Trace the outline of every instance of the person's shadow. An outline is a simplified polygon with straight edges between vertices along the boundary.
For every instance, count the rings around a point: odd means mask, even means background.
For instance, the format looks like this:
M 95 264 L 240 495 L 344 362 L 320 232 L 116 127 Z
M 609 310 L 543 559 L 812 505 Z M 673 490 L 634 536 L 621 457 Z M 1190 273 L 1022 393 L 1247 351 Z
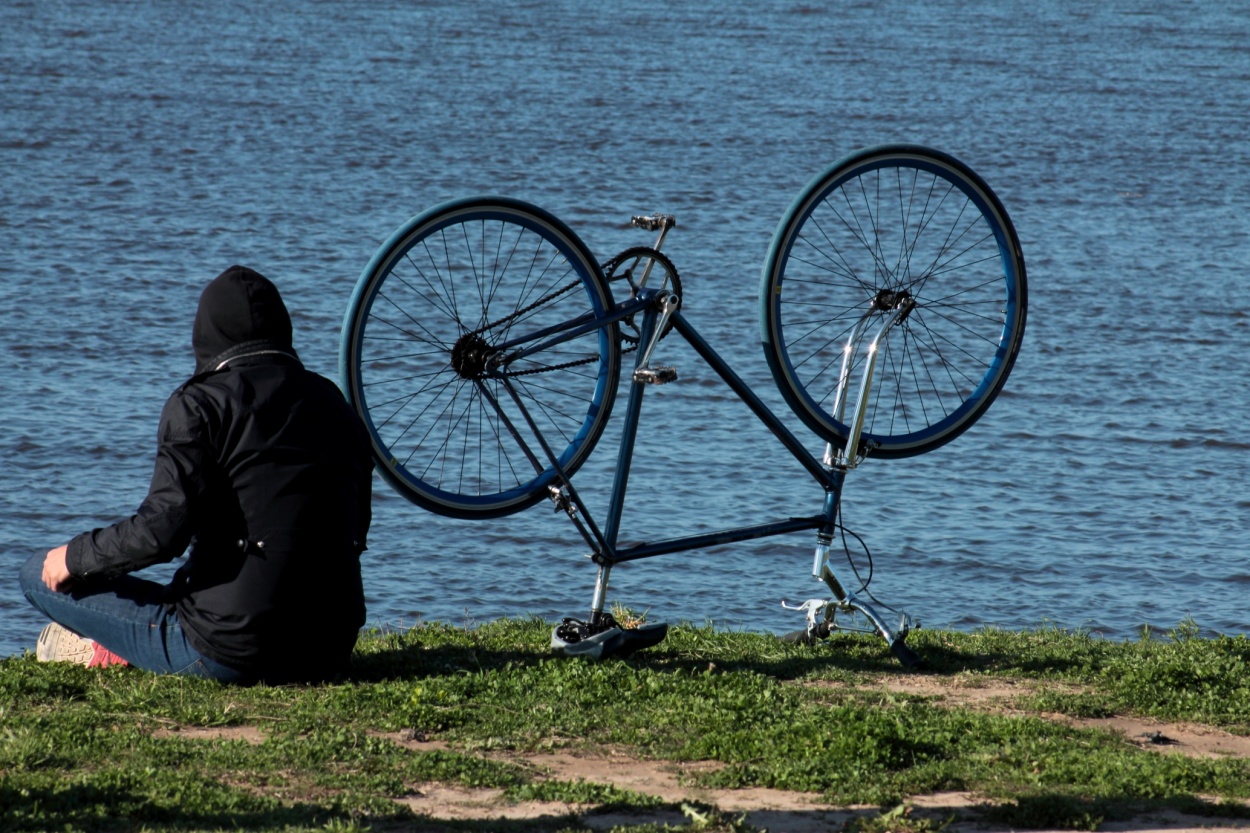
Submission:
M 428 646 L 416 641 L 395 641 L 394 644 L 354 654 L 347 675 L 349 682 L 372 683 L 390 680 L 419 679 L 468 672 L 498 671 L 510 667 L 529 667 L 548 658 L 545 654 L 522 650 L 508 650 L 450 645 Z

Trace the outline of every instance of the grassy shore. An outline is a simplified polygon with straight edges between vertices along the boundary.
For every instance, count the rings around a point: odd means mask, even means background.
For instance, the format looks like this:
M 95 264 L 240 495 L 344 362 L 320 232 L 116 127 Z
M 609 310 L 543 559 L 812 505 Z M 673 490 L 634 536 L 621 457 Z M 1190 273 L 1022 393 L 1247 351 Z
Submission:
M 503 620 L 472 627 L 429 625 L 402 632 L 374 632 L 362 639 L 351 680 L 324 686 L 235 688 L 135 671 L 37 663 L 31 655 L 0 660 L 0 830 L 507 830 L 752 831 L 757 823 L 711 799 L 676 800 L 601 777 L 618 760 L 676 774 L 694 796 L 726 796 L 752 789 L 796 794 L 809 808 L 866 807 L 845 824 L 856 831 L 933 830 L 962 819 L 1017 828 L 1095 829 L 1107 821 L 1169 811 L 1226 819 L 1250 819 L 1250 760 L 1238 754 L 1190 755 L 1154 749 L 1168 739 L 1166 729 L 1145 740 L 1092 724 L 1090 719 L 1123 716 L 1250 735 L 1250 642 L 1244 637 L 1201 638 L 1190 622 L 1167 635 L 1120 642 L 1056 630 L 962 633 L 918 630 L 908 641 L 928 662 L 921 672 L 904 672 L 878 638 L 842 634 L 814 647 L 786 644 L 771 636 L 679 625 L 662 645 L 627 659 L 595 663 L 551 657 L 549 624 L 534 620 Z M 495 809 L 524 804 L 552 808 L 528 818 L 442 817 L 414 799 L 437 788 L 490 796 Z M 924 796 L 952 792 L 972 796 L 968 808 L 921 813 L 913 807 Z M 556 754 L 587 762 L 584 775 L 545 765 Z

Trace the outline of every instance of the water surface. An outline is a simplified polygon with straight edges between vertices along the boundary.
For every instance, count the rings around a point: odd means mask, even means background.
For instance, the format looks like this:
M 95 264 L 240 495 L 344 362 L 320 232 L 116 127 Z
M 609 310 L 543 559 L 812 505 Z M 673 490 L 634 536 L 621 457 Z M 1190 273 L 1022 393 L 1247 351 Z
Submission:
M 100 4 L 57 0 L 0 6 L 0 357 L 0 575 L 0 656 L 31 648 L 41 623 L 17 592 L 16 569 L 25 558 L 133 511 L 147 490 L 159 406 L 191 369 L 190 326 L 200 286 L 235 261 L 273 276 L 294 312 L 298 348 L 311 368 L 336 377 L 338 330 L 354 281 L 377 246 L 406 218 L 449 197 L 493 192 L 529 200 L 565 219 L 601 258 L 650 238 L 624 227 L 629 214 L 665 210 L 681 223 L 665 247 L 683 275 L 686 315 L 788 420 L 758 345 L 756 289 L 769 238 L 791 199 L 822 168 L 862 146 L 899 141 L 927 143 L 960 157 L 984 176 L 1011 212 L 1026 252 L 1031 304 L 1023 351 L 1005 392 L 983 420 L 956 443 L 910 461 L 870 461 L 847 481 L 845 520 L 872 548 L 873 593 L 939 627 L 1083 627 L 1118 638 L 1192 617 L 1208 630 L 1243 634 L 1250 565 L 1243 545 L 1250 457 L 1246 355 L 1250 340 L 1245 265 L 1250 262 L 1250 148 L 1245 139 L 1250 100 L 1250 8 L 1227 0 L 1199 4 L 978 1 L 925 8 L 884 0 L 835 5 L 726 1 L 715 10 L 640 0 L 600 8 L 578 3 L 287 3 Z M 570 525 L 543 508 L 491 523 L 453 522 L 418 510 L 378 480 L 366 578 L 373 624 L 585 614 L 594 574 Z M 648 399 L 626 521 L 637 537 L 655 537 L 814 511 L 821 494 L 684 347 L 664 356 L 684 377 Z M 662 618 L 773 632 L 800 626 L 778 603 L 820 593 L 808 575 L 813 541 L 805 533 L 618 567 L 610 598 Z M 577 480 L 593 506 L 603 506 L 613 463 L 613 431 Z

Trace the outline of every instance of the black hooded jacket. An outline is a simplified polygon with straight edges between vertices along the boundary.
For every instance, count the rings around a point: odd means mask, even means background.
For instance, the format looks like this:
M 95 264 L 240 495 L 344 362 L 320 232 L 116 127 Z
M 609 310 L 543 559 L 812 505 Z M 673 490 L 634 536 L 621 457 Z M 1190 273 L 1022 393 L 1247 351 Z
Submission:
M 190 547 L 187 561 L 178 571 L 169 596 L 189 641 L 205 656 L 262 680 L 309 679 L 336 674 L 345 667 L 365 615 L 359 557 L 369 528 L 372 462 L 366 430 L 332 382 L 303 368 L 291 345 L 291 320 L 274 284 L 250 269 L 234 265 L 211 282 L 201 296 L 193 331 L 197 373 L 170 397 L 161 415 L 156 463 L 149 492 L 136 514 L 114 525 L 77 536 L 69 544 L 67 565 L 74 579 L 87 584 L 174 559 Z

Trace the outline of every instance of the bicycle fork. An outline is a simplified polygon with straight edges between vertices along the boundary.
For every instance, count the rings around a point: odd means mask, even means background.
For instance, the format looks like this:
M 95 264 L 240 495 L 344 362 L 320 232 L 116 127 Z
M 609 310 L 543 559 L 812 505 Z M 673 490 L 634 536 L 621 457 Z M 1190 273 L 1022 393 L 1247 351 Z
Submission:
M 871 629 L 881 636 L 904 666 L 913 667 L 920 665 L 922 661 L 905 643 L 907 635 L 916 624 L 906 612 L 890 611 L 896 615 L 892 622 L 871 604 L 845 588 L 834 572 L 829 562 L 834 538 L 834 528 L 832 524 L 818 531 L 813 564 L 813 576 L 823 582 L 834 595 L 830 600 L 812 599 L 794 607 L 782 602 L 783 607 L 805 611 L 807 618 L 806 640 L 809 644 L 829 636 L 833 630 L 866 630 L 839 624 L 837 618 L 839 613 L 862 616 L 871 624 Z M 826 497 L 826 516 L 836 518 L 842 483 L 847 470 L 838 468 L 835 472 L 836 486 Z
M 829 564 L 842 489 L 847 473 L 863 460 L 868 450 L 861 441 L 880 345 L 892 329 L 906 320 L 916 303 L 906 292 L 884 291 L 874 298 L 869 311 L 856 326 L 846 342 L 833 409 L 834 418 L 844 423 L 855 355 L 877 312 L 884 313 L 884 320 L 867 346 L 859 392 L 844 446 L 839 449 L 827 444 L 824 461 L 834 481 L 826 496 L 825 515 L 831 522 L 818 531 L 812 571 L 813 576 L 823 582 L 834 595 L 830 600 L 811 599 L 799 605 L 789 605 L 783 601 L 782 607 L 805 611 L 807 619 L 806 641 L 810 643 L 827 637 L 833 629 L 865 630 L 838 624 L 837 614 L 862 615 L 888 644 L 901 663 L 908 667 L 915 667 L 923 662 L 904 642 L 913 626 L 919 627 L 906 612 L 892 611 L 897 617 L 892 624 L 871 605 L 846 589 Z

